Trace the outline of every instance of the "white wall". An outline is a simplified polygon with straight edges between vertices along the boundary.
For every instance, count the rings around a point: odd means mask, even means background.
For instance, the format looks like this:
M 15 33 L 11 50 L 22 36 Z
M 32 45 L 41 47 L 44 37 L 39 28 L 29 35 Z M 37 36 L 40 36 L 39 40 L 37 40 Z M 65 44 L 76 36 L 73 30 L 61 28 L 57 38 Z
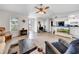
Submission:
M 41 26 L 44 26 L 45 22 L 43 18 L 38 18 L 37 16 L 37 28 L 39 31 L 39 26 L 38 22 L 42 23 L 41 24 Z
M 79 27 L 71 27 L 70 30 L 70 35 L 71 33 L 73 37 L 79 38 Z
M 21 15 L 17 14 L 18 13 L 13 13 L 4 11 L 0 11 L 0 26 L 2 26 L 6 28 L 6 30 L 9 30 L 9 22 L 11 15 L 13 17 L 17 17 L 19 21 L 19 25 L 20 25 L 19 29 L 23 28 L 23 27 L 27 29 L 28 27 L 28 18 L 24 16 L 22 18 Z M 26 22 L 24 23 L 22 22 L 23 18 Z
M 41 19 L 37 18 L 38 20 L 39 21 L 40 21 L 42 27 L 44 24 L 44 19 L 42 17 Z
M 0 11 L 0 27 L 5 27 L 6 28 L 6 33 L 7 31 L 10 31 L 10 22 L 9 22 L 11 17 L 17 17 L 19 22 L 19 27 L 18 27 L 18 30 L 21 30 L 22 28 L 28 29 L 28 20 L 27 17 L 23 17 L 23 18 L 21 16 L 20 14 L 9 12 L 8 11 Z M 22 22 L 23 19 L 25 19 L 25 23 Z M 18 33 L 18 32 L 17 33 Z M 15 33 L 16 34 L 16 33 Z M 16 36 L 17 36 L 17 35 Z
M 45 24 L 47 33 L 48 32 L 50 31 L 49 27 L 50 29 L 49 19 L 46 19 Z
M 20 29 L 24 28 L 28 30 L 28 20 L 30 20 L 26 17 L 19 17 L 19 29 L 22 30 Z M 25 20 L 25 23 L 21 21 L 24 20 Z
M 9 23 L 10 15 L 11 14 L 7 13 L 0 11 L 0 27 L 5 27 L 6 29 L 7 32 L 9 29 Z

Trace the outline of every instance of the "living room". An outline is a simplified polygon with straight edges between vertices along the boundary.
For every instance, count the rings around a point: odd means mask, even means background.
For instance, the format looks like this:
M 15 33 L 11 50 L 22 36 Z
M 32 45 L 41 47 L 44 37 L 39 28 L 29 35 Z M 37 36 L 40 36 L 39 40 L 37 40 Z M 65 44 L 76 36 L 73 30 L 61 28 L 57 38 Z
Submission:
M 0 7 L 0 43 L 1 41 L 0 46 L 1 46 L 0 49 L 0 53 L 3 54 L 30 54 L 28 53 L 33 54 L 59 54 L 59 53 L 61 54 L 68 53 L 70 54 L 67 49 L 68 49 L 68 45 L 75 40 L 79 38 L 79 20 L 78 22 L 79 16 L 79 5 L 74 4 L 68 5 L 70 4 L 62 4 L 64 5 L 60 4 L 1 4 Z M 53 47 L 57 44 L 55 43 L 53 43 L 54 46 L 51 45 L 52 42 L 60 42 L 64 45 L 66 45 L 66 48 L 62 47 L 60 48 L 56 46 L 57 47 Z M 59 52 L 58 50 L 57 48 L 59 48 Z M 76 54 L 75 52 L 74 54 Z

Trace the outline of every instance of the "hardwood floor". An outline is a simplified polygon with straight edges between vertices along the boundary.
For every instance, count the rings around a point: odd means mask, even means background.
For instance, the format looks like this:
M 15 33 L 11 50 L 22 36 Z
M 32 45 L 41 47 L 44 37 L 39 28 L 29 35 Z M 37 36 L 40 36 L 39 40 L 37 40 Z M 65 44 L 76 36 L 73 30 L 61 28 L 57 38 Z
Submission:
M 38 45 L 38 47 L 43 49 L 43 52 L 45 52 L 45 41 L 53 42 L 59 40 L 57 39 L 61 38 L 68 41 L 69 42 L 73 39 L 61 37 L 59 36 L 53 35 L 50 33 L 42 32 L 44 33 L 38 33 L 35 39 L 32 39 L 32 40 L 37 47 Z M 28 39 L 28 36 L 19 36 L 21 37 L 16 37 L 14 38 L 10 41 L 6 43 L 6 48 L 4 53 L 8 53 L 8 49 L 9 49 L 11 44 L 18 43 L 19 40 L 24 39 Z M 42 54 L 36 50 L 33 52 L 31 53 L 33 54 Z M 17 50 L 18 50 L 18 49 L 17 48 Z

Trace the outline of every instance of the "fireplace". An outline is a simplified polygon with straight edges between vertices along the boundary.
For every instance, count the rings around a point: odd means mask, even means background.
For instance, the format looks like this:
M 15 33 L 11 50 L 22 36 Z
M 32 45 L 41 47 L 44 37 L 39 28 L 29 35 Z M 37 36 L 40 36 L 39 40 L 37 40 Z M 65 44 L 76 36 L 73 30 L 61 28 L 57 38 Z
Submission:
M 27 35 L 27 29 L 22 28 L 22 30 L 20 30 L 20 35 Z

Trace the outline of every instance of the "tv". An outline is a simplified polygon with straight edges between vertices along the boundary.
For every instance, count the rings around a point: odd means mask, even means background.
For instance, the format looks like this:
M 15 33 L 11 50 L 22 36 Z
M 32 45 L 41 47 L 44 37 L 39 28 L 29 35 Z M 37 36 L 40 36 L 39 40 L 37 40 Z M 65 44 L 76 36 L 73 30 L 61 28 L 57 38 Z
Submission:
M 58 26 L 64 26 L 64 21 L 60 22 L 58 22 Z

